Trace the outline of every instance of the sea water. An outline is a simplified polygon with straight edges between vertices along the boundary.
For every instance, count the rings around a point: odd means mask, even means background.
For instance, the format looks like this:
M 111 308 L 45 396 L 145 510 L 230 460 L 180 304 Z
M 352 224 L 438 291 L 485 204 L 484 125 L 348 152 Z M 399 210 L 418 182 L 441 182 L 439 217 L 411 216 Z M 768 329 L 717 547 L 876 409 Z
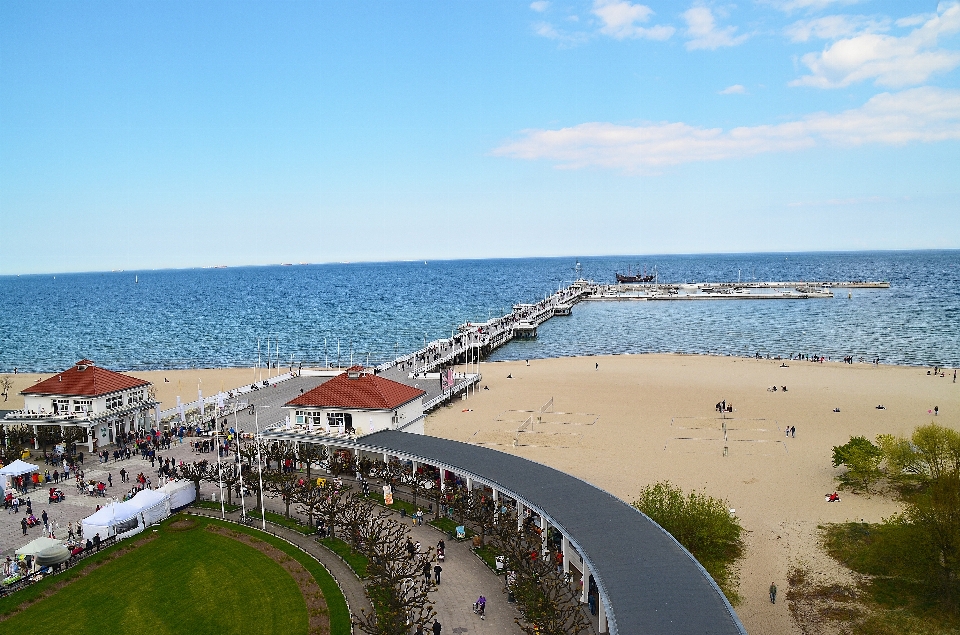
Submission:
M 422 346 L 425 341 L 449 336 L 458 324 L 504 314 L 515 303 L 536 301 L 574 280 L 577 260 L 583 277 L 611 283 L 616 272 L 656 269 L 659 282 L 851 280 L 890 281 L 891 289 L 836 289 L 834 299 L 641 302 L 582 302 L 574 308 L 571 316 L 553 318 L 540 327 L 537 340 L 511 343 L 492 354 L 493 360 L 647 352 L 672 352 L 741 355 L 819 354 L 835 358 L 851 355 L 893 364 L 960 366 L 960 251 L 904 251 L 824 253 L 579 257 L 336 264 L 10 276 L 0 277 L 0 371 L 55 372 L 87 357 L 108 368 L 131 369 L 249 366 L 268 357 L 285 365 L 378 363 Z

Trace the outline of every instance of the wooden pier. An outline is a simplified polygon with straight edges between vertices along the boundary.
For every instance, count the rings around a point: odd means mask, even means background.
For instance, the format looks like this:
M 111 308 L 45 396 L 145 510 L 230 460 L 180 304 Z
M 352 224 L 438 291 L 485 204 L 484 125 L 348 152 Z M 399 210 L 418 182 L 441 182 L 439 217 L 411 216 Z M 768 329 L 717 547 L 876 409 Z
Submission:
M 606 284 L 580 279 L 535 303 L 515 304 L 509 314 L 482 322 L 470 322 L 460 325 L 452 337 L 429 342 L 423 348 L 375 367 L 377 373 L 405 381 L 460 364 L 477 363 L 511 340 L 536 338 L 538 327 L 552 317 L 570 315 L 574 306 L 583 301 L 697 301 L 720 300 L 801 300 L 834 298 L 833 289 L 883 289 L 891 287 L 888 282 L 854 281 L 810 281 L 653 283 Z M 479 373 L 466 372 L 439 398 L 430 400 L 429 411 L 480 380 Z

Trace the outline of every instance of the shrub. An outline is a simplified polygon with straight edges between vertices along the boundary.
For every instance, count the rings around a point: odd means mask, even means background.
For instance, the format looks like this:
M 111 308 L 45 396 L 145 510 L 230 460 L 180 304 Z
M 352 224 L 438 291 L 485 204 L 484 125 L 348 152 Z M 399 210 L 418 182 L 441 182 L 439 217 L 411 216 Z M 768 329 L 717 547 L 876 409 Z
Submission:
M 647 515 L 675 537 L 702 565 L 711 575 L 733 604 L 739 597 L 736 590 L 735 563 L 744 554 L 743 530 L 737 518 L 729 513 L 727 501 L 694 491 L 686 494 L 679 488 L 666 481 L 645 487 L 632 505 Z
M 882 476 L 879 467 L 884 455 L 882 450 L 864 437 L 851 437 L 847 443 L 841 446 L 833 446 L 833 467 L 845 466 L 848 470 L 841 478 L 841 482 L 862 486 L 868 492 L 870 485 Z

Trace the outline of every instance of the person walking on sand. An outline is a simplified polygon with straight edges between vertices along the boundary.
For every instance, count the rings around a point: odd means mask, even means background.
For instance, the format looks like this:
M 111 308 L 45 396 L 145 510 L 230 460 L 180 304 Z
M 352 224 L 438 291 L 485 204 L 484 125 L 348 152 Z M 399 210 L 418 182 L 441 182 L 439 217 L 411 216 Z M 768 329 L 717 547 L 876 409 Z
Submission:
M 770 603 L 775 604 L 776 602 L 777 588 L 773 581 L 770 586 L 769 591 Z

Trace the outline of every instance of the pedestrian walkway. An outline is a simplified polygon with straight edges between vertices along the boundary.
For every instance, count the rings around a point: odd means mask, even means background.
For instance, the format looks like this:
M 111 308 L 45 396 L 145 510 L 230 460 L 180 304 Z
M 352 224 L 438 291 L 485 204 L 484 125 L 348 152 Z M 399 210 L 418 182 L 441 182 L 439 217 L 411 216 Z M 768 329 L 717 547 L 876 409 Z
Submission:
M 461 543 L 450 539 L 443 533 L 428 525 L 413 527 L 411 518 L 401 518 L 394 513 L 395 519 L 410 527 L 412 540 L 420 541 L 422 551 L 433 546 L 435 555 L 437 543 L 440 539 L 445 539 L 445 560 L 442 565 L 441 583 L 432 596 L 444 633 L 465 633 L 487 635 L 514 635 L 522 632 L 514 620 L 520 616 L 514 604 L 508 603 L 503 578 L 498 576 L 476 556 L 466 542 Z M 487 599 L 485 620 L 473 613 L 472 606 L 481 594 Z

